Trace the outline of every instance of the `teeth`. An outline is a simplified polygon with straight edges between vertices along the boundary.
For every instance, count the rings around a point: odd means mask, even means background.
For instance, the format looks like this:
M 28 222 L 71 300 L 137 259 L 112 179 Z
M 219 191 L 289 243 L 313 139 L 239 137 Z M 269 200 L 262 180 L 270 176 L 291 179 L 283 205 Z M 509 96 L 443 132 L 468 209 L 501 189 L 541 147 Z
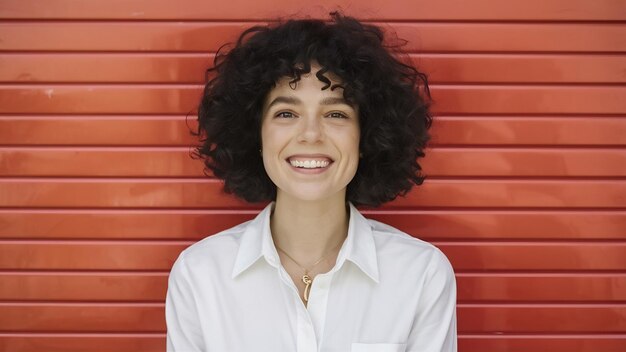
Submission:
M 290 164 L 295 167 L 311 169 L 316 168 L 323 168 L 328 166 L 329 165 L 329 161 L 325 160 L 324 161 L 318 160 L 306 160 L 302 161 L 296 160 L 289 160 Z

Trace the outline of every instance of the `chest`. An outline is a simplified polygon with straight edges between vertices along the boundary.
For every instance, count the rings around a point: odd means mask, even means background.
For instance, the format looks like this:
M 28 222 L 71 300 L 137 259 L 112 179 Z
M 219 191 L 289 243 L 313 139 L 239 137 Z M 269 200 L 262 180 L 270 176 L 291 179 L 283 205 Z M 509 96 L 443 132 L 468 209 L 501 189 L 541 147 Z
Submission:
M 318 274 L 310 288 L 309 302 L 305 307 L 301 295 L 304 284 L 300 279 L 301 285 L 297 285 L 298 275 L 291 275 L 285 270 L 265 267 L 255 268 L 231 283 L 224 282 L 222 288 L 199 293 L 201 297 L 199 307 L 203 331 L 208 350 L 248 351 L 294 351 L 303 352 L 326 351 L 351 351 L 352 344 L 370 341 L 398 346 L 407 338 L 413 319 L 408 306 L 398 303 L 406 300 L 390 296 L 394 291 L 376 284 L 361 275 L 357 268 L 346 266 L 341 271 L 329 274 Z

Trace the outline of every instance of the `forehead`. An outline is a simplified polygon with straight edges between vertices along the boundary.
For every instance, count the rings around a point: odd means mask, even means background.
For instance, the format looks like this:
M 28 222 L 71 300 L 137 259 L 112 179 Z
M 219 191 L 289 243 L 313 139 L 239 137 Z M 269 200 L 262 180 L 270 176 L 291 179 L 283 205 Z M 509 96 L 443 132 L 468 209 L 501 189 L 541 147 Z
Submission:
M 325 89 L 321 89 L 327 86 L 326 82 L 319 81 L 317 77 L 313 76 L 311 77 L 303 78 L 299 81 L 289 84 L 291 79 L 284 80 L 269 92 L 265 100 L 263 106 L 263 111 L 268 111 L 274 106 L 282 104 L 294 105 L 299 106 L 305 104 L 306 101 L 325 106 L 332 106 L 343 105 L 348 108 L 358 111 L 358 107 L 353 105 L 344 98 L 343 91 L 341 87 L 332 90 L 329 88 L 336 84 L 332 79 L 329 87 Z
M 284 76 L 278 79 L 271 91 L 286 90 L 294 91 L 297 90 L 301 90 L 309 88 L 314 88 L 323 92 L 343 94 L 343 88 L 338 87 L 333 90 L 330 89 L 336 85 L 343 85 L 341 78 L 330 72 L 323 73 L 323 77 L 327 78 L 330 82 L 330 86 L 322 91 L 322 88 L 327 86 L 326 82 L 319 79 L 316 74 L 320 68 L 312 67 L 311 71 L 308 73 L 301 74 L 297 81 L 292 76 Z
M 270 103 L 275 101 L 278 96 L 280 102 L 296 104 L 298 99 L 296 96 L 302 96 L 306 99 L 311 98 L 315 99 L 317 97 L 325 101 L 327 106 L 331 100 L 335 103 L 343 103 L 351 105 L 344 101 L 342 82 L 338 76 L 328 71 L 322 75 L 329 80 L 330 86 L 325 82 L 320 80 L 316 75 L 319 68 L 312 65 L 310 73 L 301 74 L 299 80 L 295 81 L 293 77 L 286 76 L 282 77 L 276 82 L 274 87 L 269 91 L 265 98 L 264 105 L 267 108 Z

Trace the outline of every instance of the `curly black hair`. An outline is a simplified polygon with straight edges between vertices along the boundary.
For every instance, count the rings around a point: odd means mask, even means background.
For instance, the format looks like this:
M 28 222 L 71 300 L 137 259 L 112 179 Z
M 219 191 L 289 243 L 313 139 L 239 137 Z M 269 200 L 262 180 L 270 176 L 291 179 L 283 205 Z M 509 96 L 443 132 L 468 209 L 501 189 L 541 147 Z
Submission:
M 330 88 L 330 80 L 323 74 L 329 72 L 341 78 L 344 100 L 359 107 L 360 147 L 361 156 L 355 176 L 347 186 L 346 199 L 356 205 L 378 206 L 408 192 L 414 184 L 421 185 L 424 179 L 417 159 L 424 156 L 424 149 L 430 137 L 428 131 L 433 120 L 429 111 L 430 99 L 427 76 L 408 64 L 402 62 L 399 48 L 407 42 L 396 38 L 396 42 L 389 44 L 381 27 L 361 23 L 357 19 L 332 11 L 330 23 L 315 19 L 279 20 L 266 26 L 252 26 L 240 35 L 234 47 L 225 54 L 220 46 L 214 61 L 214 67 L 207 69 L 206 83 L 198 111 L 198 131 L 192 134 L 201 137 L 201 144 L 194 151 L 194 156 L 204 159 L 205 173 L 209 168 L 214 176 L 224 181 L 224 191 L 250 202 L 276 200 L 276 187 L 266 173 L 259 150 L 261 146 L 260 129 L 264 99 L 280 78 L 289 77 L 296 83 L 302 74 L 310 73 L 311 62 L 315 61 L 322 67 L 316 77 L 326 84 L 322 89 Z

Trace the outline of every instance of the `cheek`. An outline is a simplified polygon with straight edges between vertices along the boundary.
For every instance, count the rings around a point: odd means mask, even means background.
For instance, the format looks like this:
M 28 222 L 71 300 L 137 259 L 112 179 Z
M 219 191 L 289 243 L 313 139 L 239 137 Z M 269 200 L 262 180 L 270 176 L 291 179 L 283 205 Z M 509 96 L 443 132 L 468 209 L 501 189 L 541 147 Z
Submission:
M 266 173 L 270 174 L 272 173 L 271 164 L 268 164 L 268 158 L 272 153 L 272 147 L 271 142 L 272 140 L 271 131 L 267 129 L 265 123 L 262 123 L 261 128 L 261 147 L 260 145 L 261 151 L 261 156 Z
M 351 138 L 351 142 L 350 144 L 352 149 L 351 150 L 351 161 L 353 164 L 354 172 L 356 175 L 356 171 L 358 167 L 358 165 L 360 161 L 360 135 L 358 132 Z
M 267 172 L 269 168 L 276 168 L 277 163 L 283 154 L 282 153 L 287 145 L 289 144 L 288 132 L 283 128 L 279 128 L 276 126 L 269 125 L 267 126 L 262 126 L 261 133 L 261 145 L 263 162 Z
M 284 135 L 274 130 L 267 130 L 261 134 L 261 143 L 263 150 L 271 151 L 274 153 L 276 153 L 281 149 L 284 144 Z
M 359 150 L 360 138 L 360 134 L 358 130 L 352 133 L 344 138 L 345 143 L 344 147 L 346 150 L 350 150 L 351 153 L 356 153 L 358 157 Z
M 276 140 L 277 134 L 274 128 L 265 124 L 264 123 L 261 127 L 261 144 L 263 149 L 268 149 L 268 150 L 272 148 L 272 146 Z
M 264 144 L 268 137 L 268 129 L 267 129 L 265 121 L 264 120 L 261 124 L 260 132 L 261 142 L 262 146 Z

